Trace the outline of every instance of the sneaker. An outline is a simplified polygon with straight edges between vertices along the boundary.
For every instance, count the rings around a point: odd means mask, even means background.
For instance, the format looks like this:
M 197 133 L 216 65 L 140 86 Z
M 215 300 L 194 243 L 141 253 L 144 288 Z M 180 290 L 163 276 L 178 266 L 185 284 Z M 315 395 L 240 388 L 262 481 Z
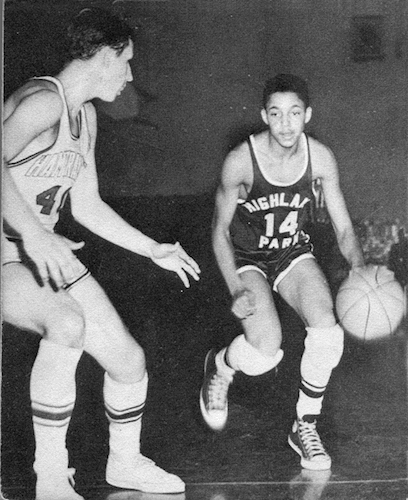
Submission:
M 232 382 L 235 371 L 232 369 L 221 373 L 218 369 L 216 363 L 216 349 L 212 349 L 208 353 L 205 360 L 204 371 L 204 379 L 200 394 L 200 407 L 202 415 L 205 421 L 210 428 L 215 431 L 219 431 L 223 430 L 226 424 L 228 415 L 228 398 L 227 400 L 229 386 Z
M 163 494 L 168 493 L 181 493 L 185 491 L 185 484 L 178 476 L 168 473 L 159 467 L 150 459 L 140 454 L 137 458 L 130 463 L 126 463 L 111 459 L 108 459 L 106 474 L 106 481 L 112 485 L 121 488 L 138 490 L 142 492 Z
M 301 466 L 306 469 L 315 470 L 326 470 L 331 468 L 331 458 L 325 450 L 318 433 L 316 429 L 316 415 L 306 415 L 301 419 L 295 420 L 290 435 L 289 433 L 288 441 L 289 445 L 301 456 Z
M 75 483 L 74 479 L 75 469 L 69 468 L 67 471 L 67 475 L 66 479 L 64 478 L 49 475 L 37 474 L 36 493 L 35 500 L 84 500 L 84 498 L 75 492 L 74 487 Z

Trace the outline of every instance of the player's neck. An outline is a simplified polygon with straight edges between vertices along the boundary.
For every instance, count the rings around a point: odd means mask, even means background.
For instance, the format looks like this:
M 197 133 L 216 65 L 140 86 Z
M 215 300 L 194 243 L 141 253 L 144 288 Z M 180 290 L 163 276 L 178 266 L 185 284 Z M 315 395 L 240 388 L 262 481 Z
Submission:
M 94 90 L 96 82 L 94 80 L 91 73 L 86 71 L 81 71 L 80 67 L 74 63 L 72 63 L 65 67 L 57 76 L 63 87 L 66 100 L 71 117 L 76 117 L 84 103 L 89 101 L 95 97 Z
M 267 142 L 269 151 L 272 157 L 273 157 L 280 161 L 284 162 L 292 159 L 298 155 L 302 150 L 301 146 L 301 142 L 302 134 L 296 142 L 292 145 L 287 147 L 281 144 L 273 137 L 271 133 L 268 133 L 268 138 Z

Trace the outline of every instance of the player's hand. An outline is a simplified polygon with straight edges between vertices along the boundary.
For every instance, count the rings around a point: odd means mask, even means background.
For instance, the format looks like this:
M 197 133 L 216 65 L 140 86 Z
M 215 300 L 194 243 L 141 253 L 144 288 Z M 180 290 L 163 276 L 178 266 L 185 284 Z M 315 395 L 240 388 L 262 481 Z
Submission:
M 80 262 L 76 257 L 73 252 L 83 247 L 85 242 L 74 242 L 60 235 L 41 229 L 23 237 L 23 247 L 29 259 L 33 262 L 36 267 L 39 277 L 43 284 L 50 281 L 58 288 L 60 288 L 77 274 L 82 267 Z
M 365 264 L 363 263 L 361 264 L 357 264 L 351 267 L 349 271 L 349 275 L 351 275 L 357 273 L 358 275 L 359 271 L 364 271 L 369 269 L 375 267 L 375 265 L 370 263 L 369 264 Z
M 255 294 L 251 291 L 247 289 L 244 289 L 234 294 L 232 307 L 231 309 L 234 315 L 241 319 L 245 319 L 254 314 L 256 310 L 256 303 Z
M 178 242 L 174 244 L 159 244 L 153 247 L 152 261 L 159 266 L 165 269 L 173 271 L 178 275 L 183 282 L 186 288 L 190 288 L 190 284 L 188 274 L 198 281 L 199 277 L 200 269 L 198 265 L 185 251 Z

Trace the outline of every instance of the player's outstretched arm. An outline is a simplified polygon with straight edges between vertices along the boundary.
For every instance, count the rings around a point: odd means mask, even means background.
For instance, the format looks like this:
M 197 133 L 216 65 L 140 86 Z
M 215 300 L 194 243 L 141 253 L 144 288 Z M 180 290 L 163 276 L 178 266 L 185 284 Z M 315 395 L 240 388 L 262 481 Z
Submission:
M 82 225 L 92 232 L 112 243 L 140 255 L 151 258 L 153 262 L 165 269 L 176 272 L 186 287 L 190 287 L 188 275 L 198 281 L 200 270 L 198 264 L 186 253 L 179 243 L 173 244 L 160 244 L 125 221 L 121 216 L 102 200 L 99 194 L 98 180 L 95 163 L 94 150 L 96 138 L 96 115 L 93 106 L 87 103 L 86 110 L 91 138 L 91 146 L 86 159 L 87 167 L 81 173 L 71 191 L 71 207 L 74 218 Z

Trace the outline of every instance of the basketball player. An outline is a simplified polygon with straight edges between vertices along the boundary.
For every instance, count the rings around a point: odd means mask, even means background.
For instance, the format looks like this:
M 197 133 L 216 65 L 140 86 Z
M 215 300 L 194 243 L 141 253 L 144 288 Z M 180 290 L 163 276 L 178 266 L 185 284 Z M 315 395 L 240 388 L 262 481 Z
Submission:
M 105 370 L 103 393 L 109 426 L 109 452 L 106 474 L 107 483 L 119 487 L 157 493 L 182 492 L 186 487 L 180 478 L 164 471 L 140 453 L 140 430 L 148 383 L 144 352 L 127 330 L 104 292 L 75 254 L 84 242 L 73 242 L 53 232 L 60 209 L 69 193 L 73 217 L 85 227 L 108 241 L 150 259 L 162 268 L 175 272 L 188 288 L 190 277 L 199 280 L 199 267 L 178 244 L 159 244 L 128 224 L 100 198 L 94 156 L 97 126 L 95 109 L 89 100 L 97 98 L 110 102 L 114 100 L 133 78 L 129 63 L 133 54 L 132 30 L 122 21 L 101 9 L 84 9 L 71 23 L 68 30 L 69 59 L 57 77 L 33 78 L 10 96 L 4 107 L 4 169 L 3 304 L 4 320 L 22 329 L 35 332 L 42 336 L 31 376 L 30 391 L 36 448 L 34 466 L 37 477 L 36 500 L 84 500 L 73 489 L 66 445 L 66 436 L 76 398 L 75 373 L 83 350 L 93 356 Z
M 218 264 L 232 297 L 232 311 L 241 321 L 243 333 L 235 338 L 231 344 L 218 352 L 211 350 L 206 356 L 204 381 L 200 394 L 200 406 L 204 420 L 213 430 L 222 430 L 226 424 L 228 412 L 228 389 L 237 370 L 253 377 L 277 368 L 284 354 L 281 348 L 282 335 L 280 322 L 271 289 L 280 295 L 299 315 L 305 323 L 307 334 L 300 368 L 301 374 L 300 389 L 296 409 L 296 418 L 289 436 L 289 445 L 301 456 L 301 464 L 304 468 L 318 470 L 331 469 L 331 460 L 322 443 L 315 425 L 321 412 L 324 394 L 332 372 L 339 362 L 343 351 L 343 333 L 334 316 L 332 299 L 326 279 L 314 258 L 312 244 L 304 229 L 313 202 L 312 181 L 320 179 L 328 209 L 341 251 L 352 269 L 364 265 L 363 256 L 351 222 L 339 184 L 337 165 L 332 153 L 326 146 L 306 135 L 304 129 L 312 115 L 306 83 L 297 76 L 281 74 L 265 82 L 261 116 L 268 129 L 252 136 L 229 153 L 223 166 L 221 180 L 216 196 L 216 206 L 213 225 L 213 247 Z

